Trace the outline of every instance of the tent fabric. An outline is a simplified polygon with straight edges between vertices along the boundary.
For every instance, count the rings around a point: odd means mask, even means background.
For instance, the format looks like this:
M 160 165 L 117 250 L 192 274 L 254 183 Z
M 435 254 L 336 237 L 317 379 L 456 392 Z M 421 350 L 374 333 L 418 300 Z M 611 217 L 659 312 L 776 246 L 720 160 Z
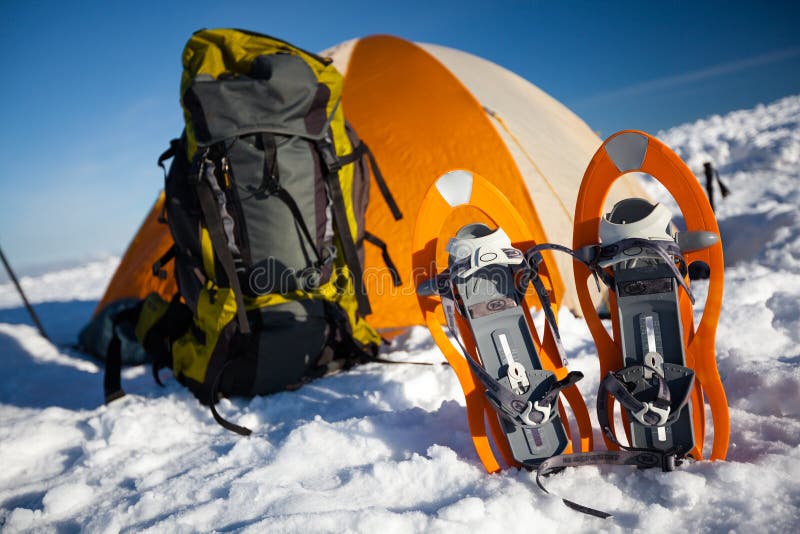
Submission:
M 163 278 L 153 276 L 152 265 L 163 256 L 172 245 L 172 239 L 166 224 L 159 222 L 159 218 L 163 211 L 165 195 L 162 191 L 131 242 L 114 274 L 104 295 L 94 312 L 96 315 L 109 304 L 118 300 L 132 298 L 143 299 L 152 292 L 158 293 L 168 302 L 178 290 L 173 275 L 173 262 L 169 263 L 163 267 L 167 277 Z
M 353 48 L 346 69 L 342 103 L 347 116 L 361 137 L 371 148 L 392 190 L 397 192 L 397 202 L 405 217 L 399 221 L 393 220 L 387 206 L 377 198 L 370 202 L 366 216 L 366 229 L 386 241 L 404 284 L 400 289 L 391 286 L 375 249 L 368 248 L 365 263 L 365 280 L 373 311 L 368 321 L 378 329 L 420 324 L 421 318 L 415 292 L 416 283 L 422 282 L 412 272 L 412 239 L 417 212 L 427 191 L 438 177 L 454 169 L 466 169 L 482 175 L 499 187 L 511 201 L 533 232 L 532 237 L 538 241 L 545 239 L 530 196 L 516 164 L 502 138 L 498 135 L 482 105 L 453 73 L 422 48 L 410 42 L 390 36 L 377 36 L 360 40 Z M 445 231 L 454 233 L 460 225 L 475 222 L 463 213 L 460 221 L 452 221 Z M 563 284 L 558 277 L 556 291 L 563 291 Z M 440 264 L 444 262 L 443 253 L 440 249 Z
M 576 114 L 520 76 L 482 58 L 450 48 L 428 44 L 414 44 L 392 36 L 372 36 L 343 43 L 323 53 L 333 58 L 334 64 L 345 76 L 343 104 L 350 121 L 374 152 L 388 181 L 398 191 L 406 219 L 399 224 L 388 220 L 379 201 L 371 203 L 367 213 L 367 229 L 378 235 L 399 236 L 391 242 L 391 252 L 408 287 L 411 252 L 409 235 L 424 191 L 443 173 L 460 167 L 479 173 L 501 189 L 529 223 L 534 239 L 570 246 L 572 242 L 573 213 L 583 172 L 602 141 Z M 386 296 L 376 293 L 387 285 L 382 282 L 379 287 L 368 286 L 374 314 L 369 320 L 380 328 L 419 323 L 412 286 Z M 557 284 L 562 304 L 581 315 L 574 280 L 571 257 L 559 254 L 546 259 L 554 262 L 563 285 Z M 649 197 L 633 176 L 621 178 L 608 195 L 607 206 L 627 197 Z M 373 269 L 381 264 L 377 251 L 367 249 L 366 266 Z M 600 302 L 600 294 L 592 287 L 594 302 Z
M 485 107 L 492 116 L 492 122 L 509 149 L 526 184 L 548 241 L 567 246 L 572 244 L 573 213 L 575 209 L 580 182 L 590 160 L 601 144 L 601 140 L 595 132 L 573 112 L 546 93 L 518 75 L 484 59 L 454 49 L 423 43 L 423 48 L 448 67 Z M 575 313 L 581 314 L 574 282 L 572 259 L 565 254 L 555 254 L 554 261 L 566 284 L 566 290 L 561 303 Z M 606 204 L 609 208 L 619 200 L 632 197 L 649 198 L 636 179 L 632 176 L 619 180 L 609 194 Z M 595 303 L 599 302 L 600 294 L 592 287 Z
M 378 248 L 365 244 L 365 279 L 373 311 L 368 320 L 375 328 L 390 329 L 422 324 L 414 290 L 416 280 L 411 270 L 411 246 L 417 210 L 427 189 L 441 174 L 459 168 L 479 173 L 503 191 L 529 225 L 532 239 L 570 245 L 572 241 L 572 215 L 582 174 L 601 141 L 581 119 L 544 92 L 504 68 L 467 53 L 435 45 L 417 44 L 395 37 L 382 35 L 347 41 L 321 54 L 332 57 L 337 68 L 345 75 L 342 102 L 345 115 L 375 155 L 386 180 L 405 217 L 396 222 L 374 186 L 366 217 L 366 229 L 385 241 L 402 278 L 403 286 L 395 289 Z M 174 281 L 153 278 L 151 266 L 172 243 L 167 227 L 157 222 L 163 202 L 163 192 L 126 252 L 98 309 L 119 298 L 142 297 L 155 290 L 168 300 L 175 291 Z M 556 262 L 554 285 L 568 309 L 580 314 L 570 259 L 551 256 Z M 610 194 L 607 203 L 631 196 L 648 197 L 633 179 L 624 177 Z M 444 231 L 454 233 L 462 223 L 485 219 L 466 210 L 446 224 Z M 440 250 L 439 261 L 446 255 Z

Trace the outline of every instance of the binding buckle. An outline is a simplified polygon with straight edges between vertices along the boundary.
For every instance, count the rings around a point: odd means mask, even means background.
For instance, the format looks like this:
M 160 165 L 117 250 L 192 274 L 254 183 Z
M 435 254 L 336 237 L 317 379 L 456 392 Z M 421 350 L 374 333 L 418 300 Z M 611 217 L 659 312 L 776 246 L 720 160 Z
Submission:
M 538 427 L 549 421 L 552 410 L 552 405 L 541 406 L 538 401 L 533 402 L 528 401 L 526 408 L 519 417 L 527 426 L 534 427 Z M 534 410 L 542 415 L 542 419 L 538 423 L 531 420 L 530 415 Z
M 631 412 L 634 418 L 643 425 L 650 426 L 663 426 L 666 424 L 671 411 L 669 405 L 665 408 L 660 408 L 649 402 L 643 402 L 643 406 L 639 411 Z M 655 424 L 645 420 L 645 416 L 649 414 L 654 414 L 658 416 L 658 420 Z

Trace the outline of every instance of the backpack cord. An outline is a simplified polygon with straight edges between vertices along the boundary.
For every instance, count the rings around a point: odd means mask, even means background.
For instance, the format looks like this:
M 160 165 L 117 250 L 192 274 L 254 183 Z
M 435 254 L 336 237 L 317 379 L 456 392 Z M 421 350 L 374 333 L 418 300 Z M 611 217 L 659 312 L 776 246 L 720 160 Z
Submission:
M 402 219 L 403 215 L 398 206 L 387 184 L 369 147 L 362 141 L 359 145 L 353 149 L 351 153 L 339 158 L 341 166 L 357 161 L 366 155 L 369 161 L 373 176 L 378 187 L 393 216 L 396 221 Z
M 253 433 L 249 428 L 232 423 L 223 418 L 216 409 L 215 403 L 216 404 L 219 388 L 224 371 L 237 360 L 231 359 L 226 362 L 220 370 L 214 380 L 210 393 L 209 404 L 214 420 L 220 425 L 226 429 L 243 436 L 248 436 Z
M 383 260 L 392 277 L 393 285 L 397 287 L 402 285 L 402 280 L 396 267 L 388 251 L 388 248 L 385 242 L 373 234 L 365 230 L 364 233 L 364 240 L 381 249 Z
M 403 215 L 398 206 L 389 189 L 373 155 L 370 149 L 362 142 L 361 146 L 362 146 L 369 160 L 373 175 L 381 193 L 391 211 L 393 216 L 396 221 L 402 219 Z

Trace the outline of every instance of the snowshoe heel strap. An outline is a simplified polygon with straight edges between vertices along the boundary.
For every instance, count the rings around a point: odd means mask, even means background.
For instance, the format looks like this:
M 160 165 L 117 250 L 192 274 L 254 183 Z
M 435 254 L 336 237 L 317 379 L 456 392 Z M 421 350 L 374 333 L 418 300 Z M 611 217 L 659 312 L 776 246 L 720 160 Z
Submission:
M 640 424 L 650 427 L 655 427 L 669 425 L 675 422 L 684 406 L 688 403 L 694 383 L 694 372 L 686 367 L 674 364 L 663 363 L 663 377 L 653 369 L 643 365 L 630 366 L 616 372 L 609 373 L 602 381 L 598 394 L 598 417 L 608 418 L 607 409 L 602 404 L 607 394 L 611 394 L 626 410 L 629 416 Z M 601 420 L 601 426 L 606 422 Z M 652 376 L 648 379 L 648 372 Z
M 554 372 L 543 370 L 538 370 L 526 373 L 530 388 L 526 394 L 517 394 L 511 391 L 499 381 L 494 378 L 479 365 L 470 358 L 466 358 L 470 367 L 476 376 L 486 388 L 485 395 L 497 412 L 507 420 L 518 426 L 529 428 L 537 428 L 551 422 L 555 419 L 558 395 L 562 390 L 575 384 L 585 376 L 581 372 L 575 371 L 568 373 L 564 379 L 556 381 Z

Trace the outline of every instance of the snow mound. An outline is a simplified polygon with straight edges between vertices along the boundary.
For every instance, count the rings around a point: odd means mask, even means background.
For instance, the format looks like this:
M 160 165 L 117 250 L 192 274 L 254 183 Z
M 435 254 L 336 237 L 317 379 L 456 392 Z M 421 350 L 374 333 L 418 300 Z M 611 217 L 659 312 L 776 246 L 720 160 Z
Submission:
M 604 521 L 576 513 L 537 488 L 533 473 L 512 470 L 486 475 L 472 447 L 460 387 L 424 328 L 415 328 L 395 339 L 384 355 L 391 360 L 429 362 L 432 366 L 371 364 L 311 383 L 301 389 L 264 398 L 224 400 L 218 407 L 226 418 L 255 430 L 246 440 L 220 428 L 190 393 L 166 376 L 166 389 L 157 388 L 145 367 L 127 369 L 122 379 L 128 395 L 106 407 L 102 405 L 102 367 L 61 344 L 73 343 L 118 263 L 115 259 L 21 280 L 57 346 L 37 336 L 10 284 L 0 285 L 0 352 L 3 356 L 0 400 L 0 531 L 171 532 L 221 531 L 266 532 L 503 532 L 525 530 L 584 532 L 606 531 L 791 532 L 800 530 L 800 236 L 800 96 L 682 126 L 659 134 L 699 173 L 705 160 L 714 162 L 732 193 L 717 205 L 727 262 L 724 304 L 718 332 L 718 358 L 731 409 L 731 443 L 727 462 L 695 462 L 672 473 L 601 467 L 570 469 L 547 480 L 549 490 L 616 515 Z M 572 368 L 587 375 L 579 385 L 589 406 L 593 406 L 599 371 L 590 335 L 583 322 L 563 311 L 559 319 Z M 670 205 L 663 192 L 653 188 L 653 194 Z
M 119 258 L 110 257 L 105 259 L 91 262 L 83 266 L 48 273 L 38 276 L 24 276 L 19 278 L 19 282 L 30 303 L 55 302 L 61 302 L 75 300 L 99 300 L 102 296 L 109 281 L 119 263 Z M 22 301 L 14 285 L 10 282 L 0 285 L 0 309 L 21 305 Z

